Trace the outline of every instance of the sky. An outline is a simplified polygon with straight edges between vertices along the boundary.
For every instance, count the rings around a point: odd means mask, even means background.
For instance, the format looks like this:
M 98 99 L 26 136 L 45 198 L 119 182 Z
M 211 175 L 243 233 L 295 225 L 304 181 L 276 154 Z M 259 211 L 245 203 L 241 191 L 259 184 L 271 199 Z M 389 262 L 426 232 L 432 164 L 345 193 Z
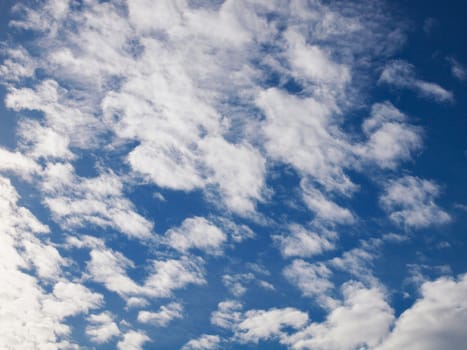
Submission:
M 153 349 L 436 350 L 441 349 L 464 350 L 467 343 L 467 182 L 467 7 L 465 1 L 295 0 L 61 0 L 0 1 L 0 349 Z

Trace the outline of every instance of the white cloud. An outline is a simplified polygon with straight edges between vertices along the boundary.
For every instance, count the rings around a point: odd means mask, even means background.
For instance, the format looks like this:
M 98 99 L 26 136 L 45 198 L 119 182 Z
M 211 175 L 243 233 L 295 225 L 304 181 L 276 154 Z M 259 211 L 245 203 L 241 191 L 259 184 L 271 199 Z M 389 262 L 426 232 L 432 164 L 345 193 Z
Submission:
M 288 94 L 276 88 L 271 88 L 260 93 L 256 101 L 257 105 L 262 109 L 266 117 L 263 128 L 266 139 L 265 145 L 269 155 L 275 159 L 293 165 L 300 173 L 311 177 L 327 189 L 345 193 L 350 191 L 355 187 L 342 170 L 351 161 L 348 150 L 349 145 L 346 141 L 346 137 L 335 124 L 331 117 L 331 108 L 311 97 L 303 98 Z
M 204 276 L 203 261 L 202 259 L 194 257 L 182 257 L 181 259 L 155 260 L 153 263 L 153 271 L 145 282 L 144 289 L 146 295 L 157 297 L 166 297 L 170 296 L 173 290 L 183 288 L 189 284 L 202 285 L 206 283 Z
M 349 209 L 340 206 L 327 198 L 318 190 L 303 180 L 301 184 L 303 199 L 308 208 L 314 212 L 317 218 L 325 223 L 352 224 L 355 220 L 354 216 Z
M 273 236 L 274 240 L 277 242 L 282 255 L 285 257 L 310 257 L 321 254 L 322 252 L 331 250 L 335 248 L 334 242 L 336 238 L 336 233 L 322 229 L 321 234 L 311 231 L 300 225 L 296 224 L 291 224 L 288 229 L 289 233 L 280 235 Z
M 300 259 L 295 260 L 283 270 L 283 273 L 286 278 L 302 292 L 303 296 L 316 298 L 317 302 L 325 307 L 333 303 L 333 299 L 329 295 L 335 286 L 331 281 L 332 272 L 324 263 L 315 263 L 311 264 Z
M 88 224 L 112 228 L 124 233 L 130 237 L 145 239 L 150 238 L 153 224 L 136 212 L 134 206 L 124 195 L 124 185 L 119 177 L 115 174 L 110 172 L 104 173 L 92 178 L 77 177 L 71 164 L 67 163 L 56 163 L 47 165 L 43 175 L 42 190 L 45 196 L 44 203 L 49 207 L 57 221 L 65 228 L 70 229 L 83 227 Z
M 360 283 L 347 283 L 341 288 L 344 295 L 344 301 L 342 305 L 335 308 L 329 314 L 324 322 L 311 324 L 303 330 L 296 333 L 286 339 L 285 342 L 293 349 L 332 350 L 330 349 L 348 350 L 374 348 L 389 331 L 391 325 L 394 318 L 393 311 L 386 301 L 384 293 L 379 288 L 364 288 Z
M 182 350 L 212 350 L 219 349 L 220 343 L 221 343 L 221 339 L 220 337 L 216 335 L 211 335 L 205 334 L 196 339 L 193 339 L 187 342 L 182 348 Z
M 246 284 L 250 283 L 255 278 L 254 274 L 250 273 L 246 273 L 242 274 L 226 274 L 222 276 L 222 282 L 229 290 L 234 296 L 239 297 L 243 295 L 247 290 Z
M 166 327 L 173 319 L 183 318 L 183 306 L 179 303 L 173 302 L 166 305 L 161 306 L 159 311 L 153 312 L 143 310 L 138 312 L 137 320 L 142 323 L 145 323 L 161 327 Z
M 145 281 L 141 284 L 134 280 L 128 275 L 127 270 L 131 268 L 135 267 L 133 262 L 120 253 L 107 248 L 96 248 L 91 250 L 90 255 L 91 259 L 87 264 L 87 277 L 95 281 L 103 284 L 107 289 L 116 293 L 129 301 L 131 297 L 138 296 L 145 296 L 155 298 L 159 298 L 168 297 L 172 295 L 173 290 L 183 288 L 190 284 L 201 285 L 205 283 L 203 266 L 203 259 L 192 257 L 183 257 L 179 259 L 156 260 L 152 261 L 152 267 Z
M 385 186 L 384 192 L 380 198 L 381 205 L 389 214 L 390 219 L 396 223 L 405 227 L 418 229 L 427 227 L 433 225 L 445 224 L 451 220 L 450 215 L 440 208 L 433 200 L 440 195 L 440 188 L 435 182 L 411 176 L 406 176 L 399 179 L 391 181 Z
M 3 60 L 0 66 L 0 77 L 7 81 L 17 81 L 21 79 L 33 76 L 36 66 L 34 59 L 30 56 L 27 50 L 23 47 L 20 46 L 15 48 L 7 48 L 6 53 L 7 59 Z
M 288 46 L 287 54 L 292 67 L 292 71 L 298 76 L 304 76 L 314 83 L 330 83 L 334 85 L 338 88 L 342 88 L 345 84 L 349 82 L 351 78 L 350 69 L 346 65 L 335 63 L 323 49 L 317 45 L 308 45 L 304 36 L 296 31 L 289 29 L 285 34 Z
M 451 66 L 451 74 L 456 78 L 461 81 L 463 81 L 467 79 L 467 71 L 465 67 L 459 63 L 456 59 L 452 57 L 448 57 L 447 59 Z
M 421 295 L 415 304 L 401 314 L 395 323 L 393 330 L 380 346 L 374 348 L 378 350 L 403 349 L 411 350 L 422 349 L 426 350 L 445 349 L 462 349 L 467 341 L 465 326 L 467 322 L 467 304 L 465 296 L 467 292 L 467 275 L 462 275 L 457 280 L 447 277 L 443 277 L 431 282 L 425 282 L 421 287 Z
M 233 300 L 227 300 L 219 303 L 216 311 L 211 314 L 211 323 L 216 326 L 227 329 L 233 329 L 240 320 L 242 315 L 241 310 L 243 306 L 240 302 Z
M 120 350 L 141 350 L 146 342 L 150 341 L 150 339 L 144 332 L 140 331 L 131 330 L 124 334 L 123 339 L 117 343 L 117 348 Z
M 117 325 L 114 321 L 114 315 L 107 311 L 99 314 L 93 314 L 88 316 L 86 320 L 90 323 L 86 328 L 86 333 L 90 338 L 94 342 L 99 344 L 106 343 L 111 339 L 116 336 L 120 336 L 120 330 Z
M 218 255 L 222 253 L 223 246 L 227 239 L 227 235 L 216 226 L 204 218 L 200 217 L 192 217 L 184 220 L 182 224 L 179 227 L 170 229 L 166 233 L 168 244 L 175 249 L 182 252 L 186 252 L 191 249 L 196 248 L 209 254 Z
M 67 317 L 85 313 L 92 309 L 100 307 L 103 301 L 102 295 L 93 292 L 83 285 L 75 282 L 66 281 L 62 270 L 63 266 L 63 259 L 55 247 L 46 242 L 41 235 L 49 232 L 49 228 L 41 223 L 31 212 L 24 207 L 18 205 L 19 195 L 8 179 L 0 177 L 0 257 L 0 305 L 0 347 L 5 349 L 20 348 L 30 349 L 37 348 L 60 349 L 75 347 L 67 339 L 72 329 L 64 322 Z M 37 276 L 31 271 L 34 266 Z
M 373 104 L 370 118 L 366 119 L 363 124 L 363 129 L 368 139 L 366 143 L 356 147 L 356 152 L 362 157 L 372 161 L 377 165 L 383 168 L 389 168 L 394 169 L 402 161 L 410 160 L 413 152 L 421 149 L 422 143 L 421 132 L 420 128 L 407 123 L 407 116 L 402 113 L 389 102 Z
M 41 168 L 35 161 L 31 159 L 19 152 L 12 152 L 0 147 L 0 172 L 11 172 L 20 176 L 28 180 L 31 176 L 40 172 Z
M 396 60 L 386 64 L 386 65 L 379 79 L 379 82 L 389 84 L 399 88 L 407 88 L 415 91 L 427 98 L 433 99 L 440 102 L 452 102 L 454 99 L 453 93 L 434 83 L 424 81 L 417 78 L 415 74 L 415 70 L 414 66 L 403 60 Z
M 284 328 L 301 329 L 308 321 L 308 315 L 305 313 L 293 308 L 285 308 L 281 309 L 257 310 L 250 310 L 245 313 L 242 320 L 237 326 L 235 334 L 238 339 L 242 342 L 250 342 L 257 343 L 261 340 L 269 340 L 278 337 L 283 337 L 285 333 Z

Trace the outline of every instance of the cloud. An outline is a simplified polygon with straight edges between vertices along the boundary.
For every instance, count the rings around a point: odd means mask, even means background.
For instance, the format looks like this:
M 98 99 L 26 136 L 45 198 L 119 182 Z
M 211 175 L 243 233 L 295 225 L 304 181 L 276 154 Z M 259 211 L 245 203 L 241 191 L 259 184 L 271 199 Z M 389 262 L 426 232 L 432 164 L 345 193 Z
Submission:
M 454 99 L 453 93 L 434 83 L 418 79 L 415 74 L 415 70 L 414 66 L 403 60 L 394 60 L 386 65 L 379 79 L 379 83 L 385 83 L 400 88 L 406 88 L 418 92 L 421 96 L 432 99 L 439 102 L 452 102 Z
M 304 329 L 288 337 L 285 341 L 292 349 L 305 349 L 328 350 L 334 349 L 349 350 L 360 348 L 373 348 L 380 343 L 383 338 L 389 331 L 391 325 L 394 318 L 393 311 L 386 301 L 383 291 L 377 288 L 365 288 L 361 284 L 352 282 L 343 285 L 342 290 L 344 297 L 343 304 L 333 309 L 323 323 L 313 323 Z
M 465 67 L 459 63 L 456 59 L 452 57 L 448 57 L 447 60 L 448 62 L 451 66 L 451 72 L 452 76 L 461 81 L 463 81 L 467 79 L 467 71 Z
M 136 212 L 134 205 L 124 196 L 124 185 L 120 177 L 111 172 L 104 173 L 92 178 L 80 177 L 75 174 L 73 166 L 68 163 L 57 163 L 48 165 L 43 174 L 42 191 L 45 197 L 44 202 L 50 209 L 53 215 L 63 228 L 72 229 L 84 227 L 89 224 L 104 227 L 109 227 L 119 231 L 133 238 L 147 239 L 151 237 L 152 223 Z
M 191 249 L 195 248 L 209 254 L 218 255 L 222 254 L 223 246 L 227 239 L 227 235 L 216 226 L 204 218 L 200 217 L 192 217 L 184 220 L 180 227 L 173 228 L 166 232 L 168 243 L 171 247 L 181 252 L 186 252 Z
M 352 224 L 355 220 L 354 216 L 349 209 L 342 207 L 324 196 L 321 192 L 305 181 L 301 181 L 301 186 L 303 199 L 308 208 L 316 214 L 316 218 L 321 222 L 329 224 Z
M 266 119 L 263 124 L 263 131 L 265 135 L 265 147 L 271 157 L 278 160 L 292 165 L 301 173 L 308 176 L 329 190 L 334 190 L 345 193 L 352 190 L 354 186 L 348 177 L 344 174 L 343 169 L 349 163 L 348 150 L 349 146 L 346 141 L 346 137 L 339 129 L 332 118 L 332 108 L 312 97 L 302 98 L 287 93 L 276 88 L 271 88 L 261 92 L 258 96 L 256 103 L 263 111 Z
M 221 339 L 220 337 L 216 335 L 211 335 L 205 334 L 196 339 L 193 339 L 186 343 L 182 348 L 182 350 L 212 350 L 219 349 L 220 343 L 221 343 Z
M 122 340 L 117 343 L 117 348 L 120 350 L 141 350 L 146 342 L 150 341 L 150 339 L 144 332 L 140 331 L 131 330 L 124 334 L 124 335 Z
M 240 321 L 242 315 L 241 310 L 243 306 L 240 302 L 233 300 L 227 300 L 219 303 L 216 311 L 212 312 L 211 317 L 211 323 L 216 326 L 227 329 L 233 329 L 236 324 Z
M 19 152 L 12 152 L 0 147 L 0 160 L 1 158 L 0 171 L 3 172 L 10 172 L 18 175 L 23 178 L 27 179 L 31 178 L 31 176 L 40 172 L 41 168 L 35 161 L 31 159 Z
M 247 290 L 244 284 L 250 283 L 255 277 L 253 273 L 245 273 L 241 274 L 237 274 L 229 275 L 231 274 L 226 274 L 222 276 L 222 282 L 229 290 L 234 296 L 239 297 L 243 295 Z
M 288 228 L 289 233 L 287 234 L 273 236 L 273 238 L 277 243 L 281 252 L 284 257 L 310 257 L 321 254 L 322 252 L 331 250 L 335 248 L 334 241 L 336 238 L 336 233 L 322 229 L 321 234 L 311 231 L 300 225 L 296 224 L 291 224 Z
M 244 318 L 238 325 L 235 335 L 242 342 L 250 342 L 257 343 L 261 340 L 269 340 L 278 337 L 282 337 L 286 334 L 284 328 L 301 329 L 308 321 L 308 315 L 305 313 L 293 308 L 284 308 L 282 309 L 256 310 L 249 310 L 244 314 Z
M 71 327 L 65 323 L 66 318 L 87 312 L 92 309 L 99 308 L 103 302 L 103 296 L 90 290 L 82 284 L 67 280 L 62 270 L 65 266 L 64 260 L 58 251 L 43 238 L 49 231 L 49 227 L 43 224 L 26 208 L 18 205 L 20 197 L 8 179 L 0 177 L 0 257 L 0 283 L 1 287 L 0 300 L 2 307 L 0 311 L 0 348 L 27 348 L 46 347 L 52 349 L 73 348 L 73 344 L 69 342 L 68 337 L 71 332 Z
M 101 344 L 106 343 L 112 338 L 120 335 L 120 330 L 117 325 L 114 321 L 114 315 L 107 311 L 99 314 L 93 314 L 88 316 L 87 320 L 89 323 L 85 330 L 86 333 L 94 343 Z
M 87 278 L 103 284 L 108 290 L 114 292 L 127 299 L 136 296 L 145 296 L 153 298 L 159 298 L 168 297 L 172 295 L 173 290 L 183 288 L 190 284 L 201 285 L 205 283 L 203 266 L 203 261 L 199 258 L 194 258 L 182 257 L 181 259 L 153 260 L 151 264 L 151 269 L 145 281 L 141 284 L 134 280 L 128 275 L 127 270 L 134 267 L 134 263 L 119 252 L 114 251 L 109 248 L 93 248 L 90 253 L 90 259 L 87 264 Z
M 162 306 L 158 312 L 142 311 L 138 312 L 137 320 L 142 323 L 146 323 L 160 327 L 166 327 L 173 319 L 183 318 L 183 306 L 179 303 L 173 302 L 164 306 Z
M 434 199 L 440 195 L 440 188 L 435 182 L 411 176 L 404 177 L 390 181 L 386 185 L 383 193 L 380 198 L 380 204 L 389 214 L 390 219 L 397 224 L 410 228 L 420 229 L 428 227 L 432 225 L 438 225 L 450 222 L 451 216 L 434 203 Z
M 422 349 L 430 350 L 441 349 L 461 349 L 467 340 L 464 326 L 467 321 L 467 304 L 465 297 L 467 290 L 467 275 L 462 275 L 455 279 L 448 277 L 443 277 L 431 282 L 425 282 L 421 287 L 421 295 L 414 305 L 402 313 L 396 321 L 393 329 L 381 345 L 375 348 L 375 350 L 405 349 L 409 350 Z
M 327 307 L 333 300 L 330 294 L 334 288 L 334 284 L 331 280 L 332 272 L 324 263 L 314 263 L 312 264 L 300 259 L 296 259 L 289 265 L 284 268 L 283 274 L 289 282 L 297 287 L 305 297 L 311 297 L 317 300 L 320 305 Z
M 401 112 L 389 102 L 374 104 L 371 109 L 371 114 L 370 118 L 366 119 L 363 124 L 363 129 L 368 139 L 365 144 L 357 146 L 356 152 L 363 158 L 366 158 L 382 168 L 386 168 L 395 169 L 400 162 L 410 160 L 414 152 L 421 149 L 422 145 L 421 128 L 408 124 L 408 119 L 406 115 Z

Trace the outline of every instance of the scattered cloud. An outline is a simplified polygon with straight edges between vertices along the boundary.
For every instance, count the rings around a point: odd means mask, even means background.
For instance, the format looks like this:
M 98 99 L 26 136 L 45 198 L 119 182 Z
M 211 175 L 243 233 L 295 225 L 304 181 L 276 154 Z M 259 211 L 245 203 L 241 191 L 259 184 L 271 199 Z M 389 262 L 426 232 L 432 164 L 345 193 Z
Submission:
M 439 207 L 434 201 L 440 194 L 440 188 L 435 182 L 411 176 L 404 177 L 390 181 L 386 185 L 383 193 L 380 198 L 380 204 L 389 214 L 390 219 L 397 224 L 409 228 L 421 229 L 433 225 L 439 225 L 451 221 L 450 215 Z
M 455 279 L 448 277 L 443 277 L 431 282 L 425 282 L 421 287 L 421 295 L 414 305 L 402 313 L 396 321 L 393 329 L 381 345 L 374 348 L 380 350 L 398 349 L 402 348 L 410 350 L 421 349 L 433 350 L 442 348 L 451 349 L 460 349 L 467 341 L 463 325 L 467 322 L 465 294 L 467 290 L 467 275 L 462 275 Z
M 216 335 L 211 335 L 205 334 L 196 339 L 193 339 L 186 343 L 182 348 L 182 350 L 212 350 L 219 349 L 220 343 L 221 343 L 221 339 L 220 337 Z
M 120 350 L 139 350 L 143 349 L 143 345 L 149 341 L 150 341 L 150 339 L 144 332 L 140 331 L 131 330 L 124 334 L 123 339 L 117 343 L 117 348 Z
M 161 306 L 159 311 L 155 312 L 147 311 L 139 311 L 137 318 L 138 322 L 154 325 L 160 327 L 166 327 L 172 320 L 176 319 L 183 318 L 183 306 L 179 303 L 173 302 L 166 305 Z
M 200 217 L 192 217 L 184 220 L 182 224 L 177 228 L 173 228 L 166 232 L 166 235 L 169 245 L 180 252 L 186 252 L 190 249 L 194 248 L 200 250 L 209 254 L 218 255 L 222 254 L 223 246 L 227 239 L 227 235 L 216 226 L 204 218 Z
M 452 57 L 448 57 L 447 60 L 451 67 L 451 72 L 452 76 L 461 81 L 463 81 L 467 79 L 467 71 L 465 67 L 454 58 Z
M 333 309 L 324 322 L 320 323 L 312 323 L 304 329 L 288 337 L 285 342 L 293 349 L 313 349 L 322 350 L 335 349 L 350 350 L 358 348 L 373 348 L 381 342 L 388 332 L 394 319 L 393 311 L 386 301 L 384 292 L 377 288 L 365 288 L 361 284 L 352 282 L 342 285 L 342 291 L 344 298 L 343 304 Z
M 416 77 L 415 71 L 415 67 L 411 64 L 403 60 L 394 60 L 386 65 L 379 79 L 379 83 L 383 83 L 392 85 L 398 88 L 405 88 L 413 90 L 417 92 L 422 96 L 440 102 L 451 102 L 455 99 L 453 93 L 445 89 L 438 84 L 422 80 Z
M 86 333 L 94 343 L 100 344 L 107 343 L 111 339 L 115 337 L 120 335 L 120 329 L 114 321 L 114 315 L 107 311 L 99 314 L 93 314 L 87 317 L 89 324 L 86 328 Z

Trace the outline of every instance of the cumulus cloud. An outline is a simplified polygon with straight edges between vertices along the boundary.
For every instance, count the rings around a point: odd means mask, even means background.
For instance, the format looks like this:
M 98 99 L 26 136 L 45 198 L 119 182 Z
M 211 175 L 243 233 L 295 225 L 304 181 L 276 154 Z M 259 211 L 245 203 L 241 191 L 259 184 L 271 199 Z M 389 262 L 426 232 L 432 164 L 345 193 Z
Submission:
M 20 198 L 9 179 L 0 177 L 0 254 L 2 258 L 0 262 L 0 296 L 2 307 L 0 311 L 0 348 L 27 348 L 46 347 L 52 349 L 59 349 L 75 346 L 67 340 L 72 328 L 65 323 L 67 317 L 85 313 L 102 305 L 103 301 L 103 296 L 90 290 L 82 284 L 69 281 L 65 278 L 62 268 L 65 262 L 58 250 L 40 237 L 49 232 L 49 228 L 43 224 L 27 209 L 17 204 Z
M 219 303 L 217 310 L 212 313 L 210 319 L 212 324 L 222 328 L 231 329 L 240 321 L 242 314 L 241 309 L 242 311 L 243 306 L 240 302 L 233 300 L 227 300 Z
M 312 257 L 326 251 L 334 249 L 334 241 L 336 238 L 336 233 L 322 229 L 321 234 L 311 231 L 300 225 L 296 224 L 293 224 L 288 227 L 289 234 L 277 235 L 273 237 L 276 241 L 283 256 L 286 257 Z
M 283 273 L 286 278 L 301 291 L 304 296 L 314 298 L 322 305 L 326 307 L 329 304 L 333 302 L 332 298 L 329 294 L 333 291 L 334 285 L 331 281 L 332 272 L 324 263 L 309 263 L 300 259 L 295 260 L 289 265 L 285 267 Z
M 144 332 L 140 331 L 130 330 L 124 334 L 123 339 L 117 343 L 117 348 L 120 350 L 140 350 L 142 349 L 144 344 L 151 340 L 150 339 Z
M 183 318 L 183 306 L 179 303 L 173 302 L 166 305 L 161 306 L 159 311 L 155 312 L 147 311 L 143 310 L 138 312 L 137 320 L 142 323 L 145 323 L 161 327 L 166 327 L 173 319 Z
M 462 275 L 455 279 L 448 277 L 443 277 L 431 282 L 425 282 L 421 287 L 421 295 L 414 305 L 402 313 L 397 320 L 393 329 L 389 335 L 380 346 L 374 348 L 380 350 L 400 349 L 402 348 L 410 350 L 421 349 L 431 350 L 440 349 L 461 349 L 467 341 L 464 325 L 467 321 L 467 304 L 465 297 L 467 290 L 467 275 Z
M 393 311 L 386 301 L 384 292 L 377 288 L 366 288 L 358 283 L 347 283 L 342 288 L 344 299 L 343 304 L 333 309 L 324 322 L 320 323 L 313 323 L 304 329 L 287 338 L 286 343 L 293 349 L 307 349 L 326 350 L 335 349 L 350 350 L 358 348 L 373 348 L 380 343 L 384 336 L 388 333 L 394 318 Z
M 153 224 L 138 213 L 131 201 L 127 199 L 124 193 L 124 185 L 119 177 L 113 173 L 104 173 L 92 178 L 81 177 L 75 174 L 73 166 L 68 163 L 55 163 L 48 165 L 43 174 L 42 190 L 45 196 L 44 202 L 50 209 L 57 220 L 64 228 L 71 229 L 81 228 L 89 224 L 106 228 L 109 227 L 119 231 L 131 237 L 143 239 L 150 238 Z
M 92 341 L 99 344 L 102 344 L 107 342 L 114 337 L 120 335 L 120 330 L 117 325 L 114 321 L 114 315 L 107 311 L 99 314 L 93 314 L 87 317 L 87 320 L 89 323 L 85 331 Z
M 301 329 L 308 321 L 308 315 L 305 313 L 293 308 L 284 308 L 282 309 L 256 310 L 249 310 L 244 315 L 244 319 L 238 325 L 236 332 L 236 336 L 240 341 L 257 343 L 261 340 L 268 340 L 277 337 L 283 337 L 286 335 L 284 328 Z
M 253 273 L 244 273 L 242 274 L 226 274 L 222 276 L 223 283 L 229 290 L 234 296 L 239 297 L 243 295 L 247 290 L 246 284 L 250 283 L 255 277 Z
M 374 162 L 380 167 L 394 169 L 402 161 L 410 160 L 414 152 L 421 149 L 422 145 L 421 128 L 408 124 L 408 117 L 400 111 L 389 102 L 373 104 L 370 117 L 363 122 L 363 129 L 368 139 L 366 143 L 357 147 L 356 152 L 362 156 Z
M 181 225 L 166 232 L 167 239 L 170 246 L 179 251 L 184 252 L 194 248 L 200 250 L 209 254 L 218 255 L 222 253 L 223 245 L 227 239 L 227 235 L 216 226 L 204 218 L 200 217 L 194 217 L 192 218 L 185 219 Z
M 220 343 L 221 343 L 221 339 L 220 337 L 216 335 L 211 335 L 205 334 L 196 339 L 193 339 L 187 342 L 182 348 L 182 350 L 212 350 L 219 349 Z
M 34 174 L 40 173 L 41 167 L 35 161 L 31 159 L 19 152 L 12 152 L 0 147 L 0 157 L 1 161 L 0 166 L 0 172 L 10 172 L 24 178 L 28 179 Z
M 87 277 L 97 282 L 101 283 L 110 291 L 114 292 L 127 299 L 136 296 L 146 296 L 154 298 L 168 297 L 172 295 L 173 290 L 183 288 L 190 284 L 201 285 L 205 283 L 203 265 L 202 259 L 183 257 L 181 259 L 153 260 L 151 270 L 143 284 L 141 284 L 131 278 L 128 274 L 127 270 L 135 267 L 134 262 L 127 258 L 122 253 L 106 248 L 96 248 L 91 250 L 90 255 L 90 259 L 87 264 Z
M 411 64 L 403 60 L 396 60 L 387 64 L 381 74 L 378 82 L 389 84 L 399 88 L 405 88 L 413 90 L 421 95 L 421 96 L 441 102 L 452 102 L 454 98 L 453 94 L 436 83 L 428 82 L 417 78 L 415 72 L 415 67 Z
M 450 215 L 438 206 L 435 202 L 440 193 L 440 188 L 435 182 L 411 176 L 407 176 L 391 181 L 385 186 L 384 192 L 380 198 L 380 204 L 389 214 L 390 219 L 397 224 L 410 228 L 421 229 L 433 225 L 439 225 L 449 222 L 451 219 Z

